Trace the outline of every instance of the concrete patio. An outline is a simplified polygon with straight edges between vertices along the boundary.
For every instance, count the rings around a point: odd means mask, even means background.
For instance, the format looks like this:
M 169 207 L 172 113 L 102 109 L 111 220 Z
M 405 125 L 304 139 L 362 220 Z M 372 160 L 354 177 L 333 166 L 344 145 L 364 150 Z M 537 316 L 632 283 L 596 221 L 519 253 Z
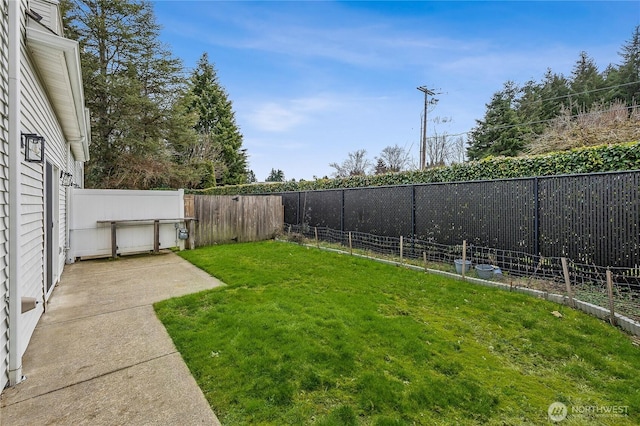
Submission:
M 13 388 L 5 389 L 0 398 L 0 425 L 216 425 L 220 424 L 163 326 L 155 315 L 152 304 L 158 301 L 219 286 L 220 282 L 171 252 L 155 255 L 124 257 L 117 260 L 102 260 L 84 261 L 67 266 L 36 329 L 23 359 L 23 374 L 27 379 Z

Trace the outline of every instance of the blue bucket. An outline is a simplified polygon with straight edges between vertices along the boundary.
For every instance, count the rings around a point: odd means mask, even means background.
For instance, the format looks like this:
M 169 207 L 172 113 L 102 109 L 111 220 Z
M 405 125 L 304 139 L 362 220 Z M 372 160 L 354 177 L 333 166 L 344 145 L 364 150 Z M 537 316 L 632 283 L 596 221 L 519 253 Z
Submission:
M 492 279 L 494 275 L 494 268 L 492 265 L 484 264 L 480 264 L 475 266 L 476 271 L 479 277 L 479 278 L 486 279 Z
M 457 273 L 460 274 L 462 273 L 463 260 L 461 259 L 455 259 L 454 261 Z M 466 259 L 465 264 L 465 270 L 464 268 L 465 273 L 469 271 L 471 266 L 471 261 Z

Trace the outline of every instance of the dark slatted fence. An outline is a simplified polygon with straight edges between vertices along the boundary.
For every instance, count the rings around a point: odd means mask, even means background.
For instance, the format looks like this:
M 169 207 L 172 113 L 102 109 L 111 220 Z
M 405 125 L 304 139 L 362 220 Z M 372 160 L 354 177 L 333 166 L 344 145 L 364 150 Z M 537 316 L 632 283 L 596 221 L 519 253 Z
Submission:
M 565 256 L 582 263 L 599 265 L 632 267 L 640 264 L 640 173 L 625 173 L 570 176 L 540 179 L 539 186 L 540 231 L 540 251 L 550 256 Z
M 287 224 L 367 233 L 382 236 L 412 238 L 450 245 L 460 244 L 464 240 L 473 245 L 545 256 L 568 257 L 585 264 L 631 268 L 640 265 L 640 171 L 470 182 L 431 184 L 283 193 L 284 215 Z

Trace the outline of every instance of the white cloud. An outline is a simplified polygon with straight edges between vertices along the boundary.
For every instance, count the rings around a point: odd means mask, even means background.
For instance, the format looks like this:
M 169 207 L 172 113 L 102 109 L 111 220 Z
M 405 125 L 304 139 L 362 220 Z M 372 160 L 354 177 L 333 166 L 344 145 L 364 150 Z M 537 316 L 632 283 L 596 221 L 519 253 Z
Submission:
M 303 122 L 305 117 L 300 112 L 275 103 L 270 102 L 259 106 L 247 117 L 251 124 L 260 130 L 270 132 L 281 132 L 289 130 Z
M 285 100 L 264 102 L 248 110 L 245 114 L 244 118 L 256 131 L 273 132 L 280 133 L 289 131 L 302 125 L 314 120 L 317 115 L 322 113 L 340 108 L 345 102 L 328 96 L 320 95 L 321 96 Z

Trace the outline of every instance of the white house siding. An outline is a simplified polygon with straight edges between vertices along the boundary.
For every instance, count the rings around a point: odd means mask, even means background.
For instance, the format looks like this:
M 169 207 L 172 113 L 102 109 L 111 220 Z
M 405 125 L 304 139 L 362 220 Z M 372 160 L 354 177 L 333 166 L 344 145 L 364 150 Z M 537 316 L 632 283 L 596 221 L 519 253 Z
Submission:
M 8 382 L 8 324 L 9 310 L 7 297 L 9 289 L 8 258 L 8 142 L 8 24 L 8 0 L 0 0 L 0 390 L 4 388 Z
M 70 165 L 69 170 L 73 175 L 73 180 L 76 188 L 84 188 L 84 162 L 75 161 L 71 152 L 69 150 L 68 158 L 69 156 L 68 164 Z
M 58 0 L 51 1 L 49 0 L 31 0 L 29 3 L 29 8 L 41 16 L 42 18 L 40 22 L 61 37 L 62 23 L 57 11 Z
M 56 168 L 53 175 L 54 187 L 59 189 L 53 193 L 59 198 L 53 204 L 58 207 L 54 212 L 54 219 L 58 224 L 57 243 L 54 249 L 54 283 L 58 281 L 65 261 L 64 251 L 66 230 L 64 213 L 65 205 L 65 191 L 59 183 L 59 170 L 68 171 L 67 160 L 68 148 L 58 121 L 44 89 L 34 70 L 35 66 L 27 55 L 24 43 L 22 49 L 21 73 L 22 93 L 22 109 L 21 128 L 24 133 L 35 133 L 45 138 L 45 158 Z M 21 265 L 22 271 L 21 284 L 23 297 L 33 297 L 42 302 L 46 300 L 45 287 L 45 247 L 44 232 L 45 202 L 44 185 L 45 165 L 38 163 L 26 163 L 22 164 L 22 204 Z M 37 323 L 43 311 L 44 304 L 40 303 L 37 308 L 22 315 L 20 335 L 24 347 L 20 348 L 20 354 L 24 352 Z

